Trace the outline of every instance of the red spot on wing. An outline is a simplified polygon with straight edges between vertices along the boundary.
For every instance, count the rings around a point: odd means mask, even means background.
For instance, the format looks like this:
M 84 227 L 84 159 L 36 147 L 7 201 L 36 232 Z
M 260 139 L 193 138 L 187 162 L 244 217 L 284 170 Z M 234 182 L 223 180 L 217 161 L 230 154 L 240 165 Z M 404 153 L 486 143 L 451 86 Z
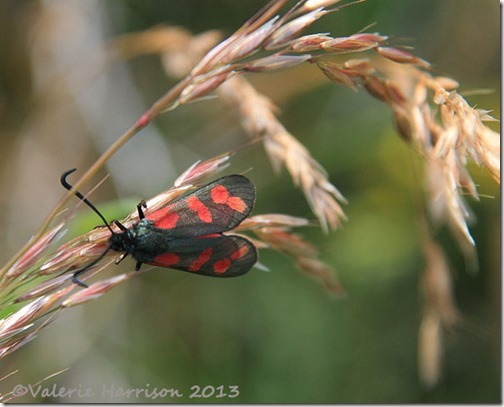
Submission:
M 172 212 L 168 212 L 165 217 L 164 217 L 158 222 L 157 223 L 157 227 L 168 229 L 170 229 L 174 228 L 177 224 L 179 217 L 178 213 Z
M 177 255 L 172 253 L 165 253 L 155 257 L 155 259 L 154 259 L 156 263 L 165 267 L 168 267 L 178 263 L 180 259 L 181 258 Z
M 189 208 L 197 213 L 198 218 L 203 222 L 207 223 L 211 223 L 212 221 L 212 216 L 209 210 L 205 205 L 204 203 L 200 201 L 197 197 L 193 196 L 188 196 L 190 197 L 186 198 L 186 204 L 187 202 Z
M 222 259 L 215 262 L 213 268 L 214 268 L 214 272 L 218 274 L 222 274 L 226 272 L 229 268 L 231 264 L 231 260 L 227 258 L 223 259 Z
M 170 207 L 168 207 L 163 209 L 156 211 L 146 216 L 147 219 L 154 222 L 154 225 L 159 228 L 167 229 L 171 229 L 175 227 L 179 219 L 179 215 L 175 212 L 171 211 Z
M 221 237 L 221 234 L 217 233 L 212 233 L 214 234 L 210 234 L 199 236 L 197 237 L 199 238 L 212 238 Z
M 248 246 L 243 246 L 241 247 L 230 255 L 230 258 L 233 260 L 237 260 L 246 255 L 249 251 L 249 250 Z
M 229 197 L 229 193 L 226 187 L 222 186 L 223 185 L 219 185 L 211 189 L 211 197 L 214 202 L 218 204 L 226 204 L 227 201 Z
M 198 260 L 196 260 L 189 265 L 188 269 L 191 271 L 197 271 L 201 269 L 202 265 L 209 261 L 213 251 L 213 248 L 209 248 L 200 253 L 199 257 L 198 255 Z
M 227 205 L 237 212 L 242 213 L 247 209 L 247 206 L 245 202 L 239 197 L 230 197 L 227 202 Z
M 229 192 L 226 187 L 222 185 L 219 185 L 211 189 L 211 197 L 213 201 L 218 204 L 223 204 L 228 206 L 234 210 L 243 213 L 247 208 L 246 204 L 240 197 L 236 196 L 230 196 Z

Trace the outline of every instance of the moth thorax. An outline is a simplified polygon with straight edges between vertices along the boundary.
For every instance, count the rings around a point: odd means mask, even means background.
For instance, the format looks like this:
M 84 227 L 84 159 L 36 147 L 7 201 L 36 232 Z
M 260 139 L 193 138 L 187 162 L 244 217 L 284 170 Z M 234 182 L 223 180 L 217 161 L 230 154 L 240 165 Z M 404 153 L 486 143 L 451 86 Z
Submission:
M 110 237 L 109 242 L 110 248 L 116 251 L 123 252 L 130 252 L 135 240 L 131 233 L 131 229 L 120 233 L 115 233 Z

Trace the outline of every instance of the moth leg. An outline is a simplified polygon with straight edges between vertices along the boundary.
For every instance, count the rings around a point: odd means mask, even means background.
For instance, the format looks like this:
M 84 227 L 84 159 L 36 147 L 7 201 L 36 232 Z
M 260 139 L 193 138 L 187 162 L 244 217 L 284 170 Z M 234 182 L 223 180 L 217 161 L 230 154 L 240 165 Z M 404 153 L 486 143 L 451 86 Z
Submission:
M 147 208 L 147 204 L 146 204 L 145 200 L 143 200 L 137 205 L 137 209 L 138 213 L 140 219 L 144 219 L 145 217 L 144 213 L 142 208 L 146 209 Z
M 71 279 L 73 283 L 85 288 L 88 288 L 88 285 L 87 285 L 81 281 L 78 277 L 93 266 L 101 261 L 109 251 L 111 247 L 109 247 L 98 257 L 90 263 L 84 267 L 74 272 Z
M 126 227 L 117 220 L 114 220 L 113 223 L 117 226 L 124 232 L 128 230 Z
M 127 253 L 120 254 L 122 255 L 115 260 L 115 264 L 117 265 L 130 253 L 125 252 Z
M 137 261 L 135 269 L 135 271 L 139 271 L 142 265 L 142 262 L 141 261 Z
M 78 279 L 78 275 L 82 273 L 82 272 L 86 270 L 81 270 L 79 271 L 74 273 L 71 279 L 73 283 L 74 283 L 84 288 L 88 288 L 88 285 L 83 282 L 82 281 Z

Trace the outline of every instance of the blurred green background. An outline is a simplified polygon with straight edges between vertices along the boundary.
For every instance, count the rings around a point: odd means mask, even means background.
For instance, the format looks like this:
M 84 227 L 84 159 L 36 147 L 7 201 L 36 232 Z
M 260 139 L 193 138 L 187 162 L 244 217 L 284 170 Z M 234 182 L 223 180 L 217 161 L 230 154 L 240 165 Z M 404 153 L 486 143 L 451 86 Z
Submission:
M 479 273 L 467 273 L 463 257 L 449 234 L 441 231 L 440 240 L 449 255 L 456 300 L 464 318 L 459 328 L 444 341 L 444 374 L 439 386 L 427 390 L 420 382 L 417 365 L 418 332 L 422 303 L 418 284 L 424 263 L 416 212 L 424 184 L 420 160 L 394 132 L 389 109 L 370 97 L 332 84 L 311 67 L 249 78 L 281 108 L 280 120 L 329 172 L 330 178 L 350 202 L 344 209 L 349 219 L 342 229 L 325 236 L 317 227 L 298 231 L 321 249 L 322 258 L 334 267 L 349 296 L 343 300 L 332 299 L 318 284 L 295 270 L 290 260 L 272 252 L 261 251 L 261 260 L 272 272 L 254 270 L 242 278 L 222 281 L 161 269 L 146 273 L 89 304 L 66 311 L 31 343 L 1 362 L 1 376 L 18 369 L 19 373 L 0 384 L 3 393 L 17 384 L 34 383 L 59 370 L 71 368 L 44 384 L 70 388 L 93 388 L 93 398 L 23 398 L 15 401 L 80 402 L 397 403 L 497 403 L 501 401 L 500 188 L 483 169 L 471 167 L 482 201 L 469 203 L 477 221 L 470 227 L 478 247 Z M 176 82 L 165 75 L 158 56 L 148 56 L 113 65 L 86 82 L 79 81 L 79 69 L 92 68 L 95 52 L 116 35 L 148 29 L 159 24 L 181 25 L 196 33 L 215 28 L 229 35 L 265 3 L 257 0 L 188 0 L 29 1 L 1 0 L 0 5 L 0 137 L 1 147 L 0 258 L 4 263 L 32 235 L 63 192 L 57 180 L 62 171 L 76 166 L 83 171 L 158 97 Z M 495 92 L 469 96 L 469 102 L 500 116 L 500 70 L 499 3 L 491 0 L 371 0 L 322 18 L 308 32 L 329 32 L 334 36 L 348 36 L 375 22 L 370 30 L 391 36 L 394 43 L 413 46 L 417 55 L 433 63 L 435 74 L 451 76 L 461 83 L 461 92 L 488 88 Z M 248 140 L 231 110 L 212 100 L 179 108 L 161 118 L 135 138 L 109 162 L 111 177 L 92 197 L 97 206 L 119 199 L 135 202 L 167 188 L 182 171 L 198 159 L 206 159 L 241 145 Z M 306 203 L 285 172 L 275 177 L 260 145 L 239 152 L 228 172 L 246 172 L 257 186 L 256 214 L 276 212 L 313 218 Z M 115 388 L 174 388 L 185 394 L 183 398 L 122 397 L 109 394 Z M 193 386 L 239 386 L 238 398 L 188 398 Z M 124 271 L 134 263 L 125 260 L 120 266 Z M 100 222 L 96 219 L 81 227 L 90 228 Z

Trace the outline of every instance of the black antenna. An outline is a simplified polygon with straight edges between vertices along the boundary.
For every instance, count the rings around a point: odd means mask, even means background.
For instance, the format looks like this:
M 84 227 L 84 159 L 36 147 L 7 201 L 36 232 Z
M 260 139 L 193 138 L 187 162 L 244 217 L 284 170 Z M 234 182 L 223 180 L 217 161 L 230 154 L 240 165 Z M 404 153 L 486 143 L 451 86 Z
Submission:
M 114 232 L 105 218 L 93 204 L 78 191 L 75 191 L 74 194 L 85 203 L 101 218 L 105 225 L 106 226 L 108 227 L 112 234 L 114 234 Z M 76 168 L 67 171 L 62 174 L 60 178 L 60 181 L 63 187 L 70 191 L 73 187 L 73 186 L 68 183 L 66 179 L 68 175 L 69 175 L 76 171 Z
M 76 284 L 85 288 L 89 287 L 84 283 L 78 279 L 78 276 L 102 260 L 111 248 L 110 245 L 100 256 L 84 267 L 74 272 L 72 277 L 72 281 Z M 103 215 L 99 211 L 93 204 L 78 191 L 75 191 L 74 194 L 81 200 L 85 203 L 99 216 L 110 231 L 113 235 L 114 232 Z M 71 174 L 76 171 L 76 168 L 67 171 L 62 174 L 60 178 L 60 181 L 63 187 L 70 191 L 73 187 L 66 180 L 67 176 Z

